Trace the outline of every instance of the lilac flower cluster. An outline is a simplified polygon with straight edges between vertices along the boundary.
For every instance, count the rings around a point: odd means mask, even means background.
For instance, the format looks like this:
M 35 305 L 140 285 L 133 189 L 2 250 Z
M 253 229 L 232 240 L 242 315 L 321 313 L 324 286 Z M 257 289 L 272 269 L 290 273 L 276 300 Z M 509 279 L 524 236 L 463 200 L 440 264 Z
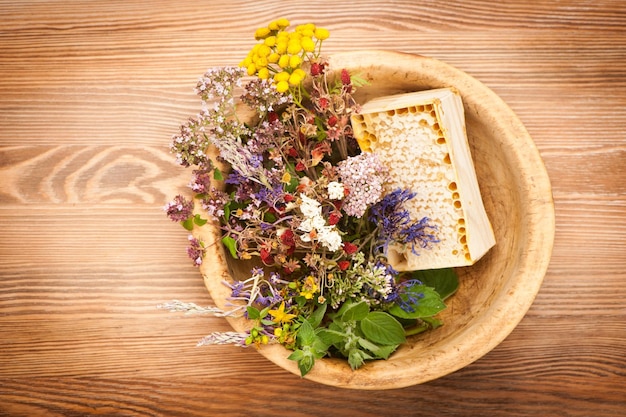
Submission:
M 189 246 L 187 249 L 187 253 L 189 257 L 193 260 L 195 265 L 198 266 L 202 264 L 206 249 L 205 248 L 203 243 L 192 235 L 189 235 L 188 238 L 189 242 Z
M 187 220 L 193 213 L 194 204 L 192 200 L 187 200 L 183 195 L 177 195 L 173 200 L 165 205 L 164 210 L 166 211 L 166 215 L 174 222 L 181 222 Z

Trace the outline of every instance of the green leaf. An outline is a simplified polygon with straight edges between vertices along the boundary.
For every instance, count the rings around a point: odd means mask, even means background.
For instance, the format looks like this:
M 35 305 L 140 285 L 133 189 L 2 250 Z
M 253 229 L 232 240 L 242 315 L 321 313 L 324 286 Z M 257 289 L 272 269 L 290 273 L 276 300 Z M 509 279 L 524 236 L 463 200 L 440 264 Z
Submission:
M 231 201 L 228 201 L 224 206 L 224 214 L 223 216 L 226 223 L 228 223 L 228 222 L 230 218 L 230 214 L 231 210 L 230 205 L 231 205 Z
M 296 337 L 301 347 L 302 346 L 307 346 L 312 345 L 316 337 L 315 332 L 308 320 L 304 320 L 300 326 Z
M 367 339 L 376 343 L 384 345 L 391 345 L 403 343 L 406 340 L 404 330 L 402 326 L 396 319 L 386 312 L 379 311 L 375 311 L 369 313 L 360 323 L 361 330 Z
M 325 344 L 329 345 L 341 344 L 345 337 L 343 333 L 337 330 L 333 330 L 325 328 L 320 328 L 316 330 L 316 334 Z
M 229 251 L 231 255 L 234 259 L 238 259 L 237 252 L 236 244 L 236 240 L 233 238 L 229 236 L 224 236 L 221 240 L 223 241 L 222 242 Z
M 412 303 L 413 311 L 406 311 L 397 304 L 395 304 L 389 309 L 389 313 L 397 317 L 406 319 L 430 317 L 433 316 L 445 308 L 446 306 L 438 293 L 433 288 L 422 285 L 414 285 L 407 290 L 424 295 L 413 305 Z M 408 301 L 406 295 L 401 295 L 401 297 L 405 302 Z
M 320 324 L 324 316 L 327 309 L 327 304 L 326 303 L 320 305 L 307 319 L 313 328 L 317 328 Z
M 340 317 L 341 321 L 349 321 L 353 320 L 357 321 L 361 320 L 366 317 L 369 311 L 369 307 L 365 301 L 362 301 L 358 303 L 348 302 L 344 303 L 338 312 L 338 316 Z
M 299 361 L 300 360 L 304 357 L 304 353 L 303 351 L 298 349 L 298 350 L 293 351 L 288 357 L 289 360 Z
M 375 355 L 375 357 L 383 359 L 387 359 L 397 348 L 399 344 L 381 346 L 374 343 L 366 339 L 360 338 L 358 339 L 359 345 L 370 352 Z
M 439 295 L 444 300 L 456 292 L 458 288 L 459 284 L 458 276 L 456 272 L 453 268 L 445 268 L 443 269 L 439 269 L 416 271 L 411 274 L 413 279 L 417 279 L 422 282 L 425 286 L 434 288 Z
M 185 220 L 181 222 L 181 224 L 186 230 L 191 231 L 192 231 L 194 226 L 193 217 L 190 217 Z
M 261 318 L 260 313 L 258 309 L 252 306 L 247 306 L 247 314 L 249 319 L 252 320 L 257 320 Z
M 313 367 L 315 362 L 315 357 L 311 354 L 304 354 L 303 357 L 298 360 L 298 367 L 301 373 L 301 376 L 305 376 Z
M 213 173 L 213 178 L 218 181 L 222 181 L 224 179 L 223 176 L 222 172 L 216 167 L 215 166 Z
M 357 349 L 351 349 L 348 356 L 348 361 L 352 369 L 354 370 L 358 368 L 363 365 L 365 353 Z
M 440 320 L 433 317 L 424 317 L 420 319 L 425 322 L 433 329 L 437 328 L 443 325 L 443 322 Z
M 193 217 L 193 221 L 196 225 L 201 226 L 205 225 L 208 221 L 207 219 L 203 219 L 199 214 L 197 214 Z
M 399 345 L 388 345 L 384 346 L 380 346 L 378 352 L 376 352 L 377 356 L 382 359 L 388 359 L 391 354 L 397 349 Z
M 369 82 L 360 75 L 362 74 L 350 74 L 350 79 L 352 84 L 356 87 L 361 87 L 367 85 L 369 85 Z

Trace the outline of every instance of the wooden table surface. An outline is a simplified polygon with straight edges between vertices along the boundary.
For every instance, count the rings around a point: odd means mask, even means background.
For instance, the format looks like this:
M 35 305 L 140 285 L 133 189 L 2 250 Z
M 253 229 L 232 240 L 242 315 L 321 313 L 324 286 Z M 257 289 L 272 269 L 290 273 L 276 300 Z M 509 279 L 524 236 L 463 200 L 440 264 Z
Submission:
M 0 415 L 5 416 L 235 416 L 274 415 L 297 416 L 450 416 L 455 415 L 626 416 L 626 3 L 620 0 L 518 1 L 284 1 L 75 1 L 2 1 L 0 13 Z M 526 317 L 503 343 L 475 363 L 450 375 L 422 385 L 387 391 L 359 391 L 334 388 L 304 380 L 275 366 L 253 350 L 224 346 L 196 348 L 195 344 L 206 333 L 230 329 L 222 318 L 190 317 L 157 309 L 156 305 L 176 298 L 206 306 L 212 303 L 199 274 L 186 256 L 186 232 L 163 215 L 162 206 L 187 185 L 189 172 L 177 166 L 167 148 L 179 125 L 200 108 L 192 87 L 207 67 L 237 64 L 253 44 L 252 31 L 281 15 L 296 23 L 314 22 L 331 30 L 331 38 L 325 43 L 326 53 L 362 49 L 390 49 L 436 57 L 470 74 L 498 93 L 519 116 L 536 142 L 551 179 L 556 210 L 556 236 L 552 260 L 541 290 Z

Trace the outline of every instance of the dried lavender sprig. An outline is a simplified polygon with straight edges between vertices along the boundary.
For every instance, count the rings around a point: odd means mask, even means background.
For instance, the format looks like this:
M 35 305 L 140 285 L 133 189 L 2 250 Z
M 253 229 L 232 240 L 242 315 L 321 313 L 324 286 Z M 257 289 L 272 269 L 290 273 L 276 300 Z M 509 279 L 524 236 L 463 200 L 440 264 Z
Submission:
M 220 345 L 231 344 L 238 345 L 242 347 L 246 347 L 245 340 L 249 334 L 230 331 L 231 332 L 215 332 L 208 335 L 203 338 L 197 343 L 196 347 L 211 345 Z
M 183 302 L 178 300 L 174 300 L 161 304 L 159 304 L 156 308 L 169 310 L 171 312 L 183 312 L 187 315 L 188 314 L 212 314 L 219 317 L 223 317 L 229 315 L 229 313 L 217 307 L 213 306 L 201 307 L 194 303 L 187 302 Z

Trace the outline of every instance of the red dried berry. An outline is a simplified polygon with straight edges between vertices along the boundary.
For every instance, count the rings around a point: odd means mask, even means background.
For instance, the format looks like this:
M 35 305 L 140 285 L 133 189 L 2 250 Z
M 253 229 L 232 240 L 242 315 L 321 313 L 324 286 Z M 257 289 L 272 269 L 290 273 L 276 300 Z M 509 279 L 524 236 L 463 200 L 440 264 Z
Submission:
M 323 71 L 323 67 L 321 64 L 317 63 L 313 63 L 311 66 L 311 68 L 310 72 L 312 76 L 316 76 L 320 75 Z
M 346 260 L 342 260 L 344 261 L 340 261 L 337 263 L 340 270 L 343 271 L 344 271 L 349 268 L 350 264 L 350 262 Z
M 358 246 L 349 242 L 344 242 L 343 245 L 343 249 L 345 252 L 345 253 L 349 255 L 353 254 L 358 250 Z
M 337 124 L 338 120 L 337 116 L 333 115 L 332 114 L 329 118 L 327 123 L 329 127 L 333 127 Z
M 344 85 L 350 85 L 351 83 L 350 75 L 348 71 L 346 69 L 342 69 L 341 74 L 341 80 Z
M 328 221 L 329 225 L 336 225 L 340 220 L 342 216 L 340 213 L 336 212 L 332 212 L 329 216 Z

